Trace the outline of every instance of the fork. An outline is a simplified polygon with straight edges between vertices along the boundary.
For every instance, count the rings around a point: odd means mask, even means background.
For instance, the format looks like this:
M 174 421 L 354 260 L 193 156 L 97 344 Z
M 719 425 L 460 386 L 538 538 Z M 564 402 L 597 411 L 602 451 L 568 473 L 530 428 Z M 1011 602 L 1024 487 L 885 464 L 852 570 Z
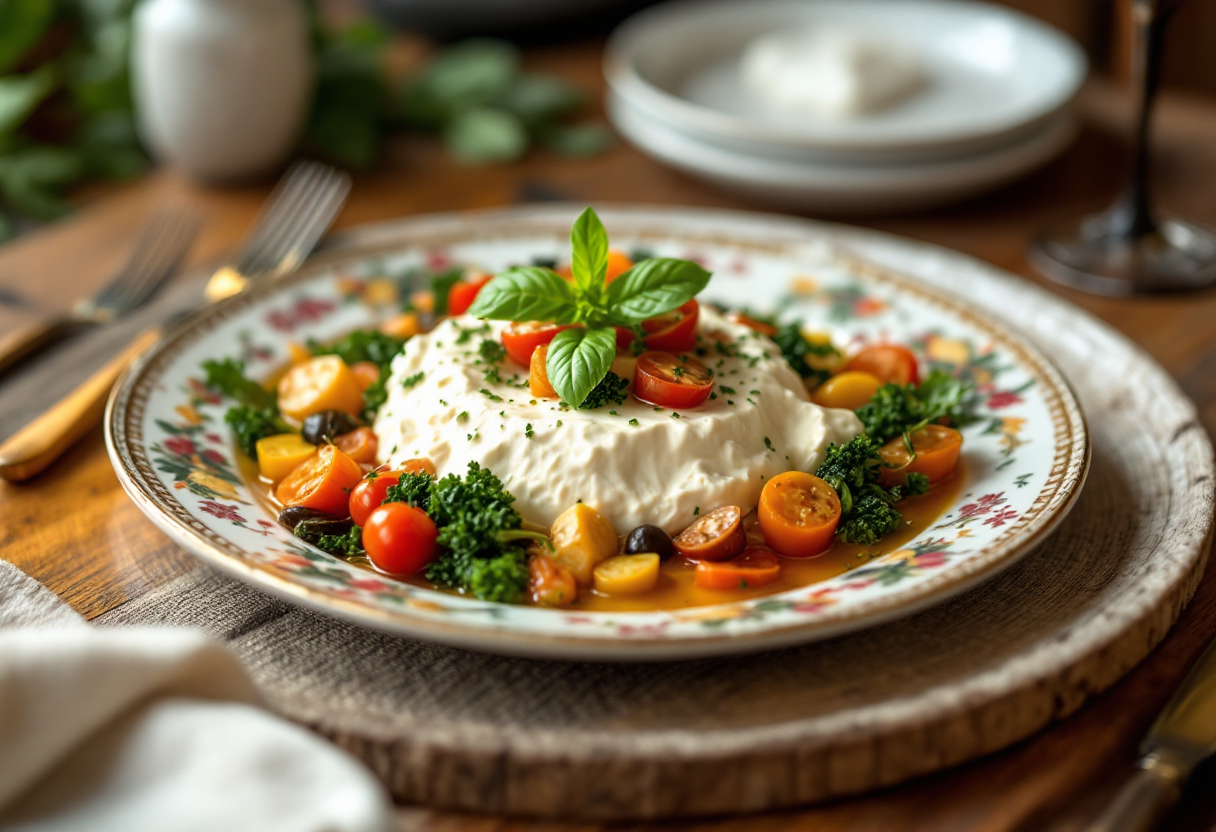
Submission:
M 174 273 L 187 252 L 197 233 L 199 225 L 198 217 L 184 208 L 173 208 L 159 212 L 145 225 L 127 262 L 97 294 L 76 304 L 68 314 L 33 322 L 0 339 L 0 373 L 38 351 L 71 335 L 83 328 L 112 321 L 143 305 L 163 286 Z
M 255 228 L 231 266 L 225 266 L 213 274 L 205 289 L 208 300 L 217 300 L 240 291 L 250 279 L 282 276 L 298 267 L 327 230 L 344 203 L 351 184 L 347 174 L 313 162 L 294 165 L 275 188 L 257 220 Z M 49 409 L 0 445 L 0 478 L 18 483 L 43 471 L 100 420 L 111 388 L 128 364 L 159 340 L 161 326 L 144 331 L 120 354 Z

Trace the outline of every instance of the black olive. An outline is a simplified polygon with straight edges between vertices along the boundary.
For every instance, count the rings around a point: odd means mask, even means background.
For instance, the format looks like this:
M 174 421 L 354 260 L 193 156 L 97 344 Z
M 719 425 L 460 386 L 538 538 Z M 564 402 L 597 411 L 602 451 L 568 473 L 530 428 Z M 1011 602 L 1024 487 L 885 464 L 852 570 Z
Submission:
M 278 514 L 278 522 L 289 529 L 294 530 L 297 525 L 304 519 L 320 517 L 332 517 L 330 515 L 311 509 L 300 506 L 292 506 L 285 509 Z
M 538 267 L 554 270 L 557 268 L 557 258 L 538 256 L 534 256 L 532 259 L 532 265 Z
M 674 551 L 671 537 L 662 529 L 652 525 L 642 525 L 633 530 L 626 539 L 624 547 L 625 554 L 634 554 L 651 553 L 658 554 L 662 561 L 669 559 Z
M 359 427 L 361 423 L 350 415 L 340 411 L 324 411 L 307 417 L 304 421 L 302 427 L 302 436 L 304 440 L 315 445 L 320 445 L 332 441 L 335 437 L 349 432 Z
M 315 517 L 305 518 L 296 525 L 293 531 L 296 537 L 309 543 L 316 544 L 323 535 L 339 536 L 344 535 L 354 526 L 353 520 L 347 518 L 342 519 L 326 515 Z

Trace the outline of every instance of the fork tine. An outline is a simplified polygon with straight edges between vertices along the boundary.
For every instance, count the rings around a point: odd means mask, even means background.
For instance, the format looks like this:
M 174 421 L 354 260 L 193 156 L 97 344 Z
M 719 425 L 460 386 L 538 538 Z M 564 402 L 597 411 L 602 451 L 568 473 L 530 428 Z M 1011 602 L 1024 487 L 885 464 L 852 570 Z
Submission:
M 149 248 L 139 278 L 128 287 L 127 302 L 130 307 L 138 306 L 154 294 L 172 275 L 189 250 L 200 224 L 197 216 L 184 210 L 170 212 L 164 232 L 154 245 Z
M 310 162 L 301 162 L 293 165 L 276 186 L 256 220 L 254 232 L 237 257 L 237 270 L 243 274 L 257 274 L 256 265 L 261 258 L 262 252 L 281 234 L 284 227 L 290 223 L 301 199 L 305 199 L 325 170 L 323 166 Z
M 164 283 L 188 248 L 197 230 L 198 220 L 182 209 L 158 212 L 142 229 L 130 258 L 124 266 L 98 294 L 92 304 L 94 308 L 107 310 L 111 314 L 121 314 L 141 304 Z
M 290 226 L 285 227 L 271 245 L 267 246 L 262 253 L 263 260 L 259 264 L 261 271 L 281 273 L 295 267 L 304 252 L 309 251 L 328 228 L 344 202 L 350 185 L 348 176 L 331 169 L 308 195 L 307 200 L 300 203 Z
M 292 195 L 290 204 L 285 203 L 283 219 L 271 232 L 261 238 L 260 244 L 243 262 L 245 269 L 242 273 L 253 275 L 282 272 L 293 265 L 288 259 L 293 251 L 299 251 L 302 235 L 308 234 L 313 227 L 322 222 L 321 234 L 327 228 L 349 189 L 349 176 L 326 166 L 316 166 L 314 173 L 301 189 Z

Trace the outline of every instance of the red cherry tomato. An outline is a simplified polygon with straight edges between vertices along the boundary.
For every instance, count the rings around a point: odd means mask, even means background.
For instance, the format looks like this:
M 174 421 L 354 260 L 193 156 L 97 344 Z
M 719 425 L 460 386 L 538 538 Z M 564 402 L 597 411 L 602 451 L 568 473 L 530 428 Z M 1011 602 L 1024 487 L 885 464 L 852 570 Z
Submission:
M 362 542 L 370 561 L 381 571 L 395 575 L 409 575 L 418 573 L 439 556 L 438 531 L 433 521 L 421 510 L 402 503 L 393 502 L 379 506 L 368 516 L 362 532 Z
M 569 328 L 573 325 L 558 325 L 546 322 L 533 321 L 512 323 L 503 331 L 501 340 L 509 357 L 522 366 L 530 366 L 531 357 L 538 346 L 547 345 L 562 330 Z
M 371 513 L 382 504 L 388 488 L 398 483 L 403 472 L 399 470 L 373 471 L 366 475 L 353 490 L 350 497 L 349 510 L 351 518 L 356 525 L 363 526 Z
M 448 313 L 453 316 L 464 314 L 472 305 L 482 287 L 493 278 L 489 275 L 485 275 L 470 281 L 461 281 L 451 287 L 448 297 Z
M 642 322 L 642 329 L 649 334 L 643 339 L 648 349 L 675 352 L 691 351 L 696 345 L 696 331 L 699 313 L 699 303 L 693 298 L 673 312 Z
M 878 378 L 884 383 L 894 383 L 902 385 L 919 383 L 918 363 L 914 354 L 905 346 L 893 344 L 880 344 L 864 348 L 846 363 L 844 370 L 868 373 Z
M 667 352 L 645 352 L 637 359 L 633 389 L 634 396 L 645 403 L 676 409 L 696 407 L 708 399 L 713 385 L 713 378 L 708 368 L 695 358 L 677 356 Z

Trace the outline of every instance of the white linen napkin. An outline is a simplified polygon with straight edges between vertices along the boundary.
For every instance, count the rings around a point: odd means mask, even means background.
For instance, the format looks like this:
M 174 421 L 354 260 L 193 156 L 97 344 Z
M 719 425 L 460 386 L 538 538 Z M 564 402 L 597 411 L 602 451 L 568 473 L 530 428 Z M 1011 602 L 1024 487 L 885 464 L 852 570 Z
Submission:
M 47 590 L 10 564 L 0 561 L 0 831 L 30 832 L 383 832 L 392 824 L 391 805 L 382 785 L 359 762 L 324 740 L 259 708 L 257 692 L 233 655 L 201 633 L 181 628 L 93 628 Z

